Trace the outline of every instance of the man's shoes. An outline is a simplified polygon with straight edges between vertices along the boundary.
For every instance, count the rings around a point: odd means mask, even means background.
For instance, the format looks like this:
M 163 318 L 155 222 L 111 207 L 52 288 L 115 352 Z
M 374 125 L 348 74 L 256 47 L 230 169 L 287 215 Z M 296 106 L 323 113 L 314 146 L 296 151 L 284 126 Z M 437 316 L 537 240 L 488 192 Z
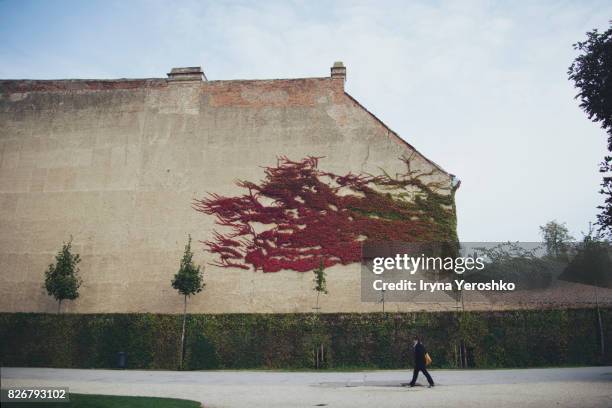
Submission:
M 410 382 L 409 387 L 413 388 L 411 387 L 415 387 L 415 384 L 411 383 Z
M 431 384 L 427 387 L 429 388 L 433 388 L 435 385 L 436 384 Z

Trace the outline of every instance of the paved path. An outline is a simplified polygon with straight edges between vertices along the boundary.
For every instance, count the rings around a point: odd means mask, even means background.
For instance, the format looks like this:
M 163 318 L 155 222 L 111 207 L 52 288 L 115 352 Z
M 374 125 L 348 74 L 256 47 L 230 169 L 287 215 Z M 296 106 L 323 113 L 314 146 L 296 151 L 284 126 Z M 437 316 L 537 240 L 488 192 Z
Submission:
M 68 386 L 72 392 L 124 395 L 138 395 L 172 397 L 196 400 L 211 408 L 221 407 L 282 408 L 327 406 L 331 408 L 344 407 L 392 408 L 397 407 L 521 407 L 612 407 L 612 367 L 495 370 L 431 370 L 437 386 L 431 390 L 425 387 L 405 388 L 399 384 L 410 381 L 411 372 L 404 370 L 369 371 L 359 372 L 280 372 L 258 371 L 210 371 L 200 372 L 88 370 L 38 368 L 1 368 L 2 387 L 17 386 Z M 421 375 L 420 382 L 426 383 Z

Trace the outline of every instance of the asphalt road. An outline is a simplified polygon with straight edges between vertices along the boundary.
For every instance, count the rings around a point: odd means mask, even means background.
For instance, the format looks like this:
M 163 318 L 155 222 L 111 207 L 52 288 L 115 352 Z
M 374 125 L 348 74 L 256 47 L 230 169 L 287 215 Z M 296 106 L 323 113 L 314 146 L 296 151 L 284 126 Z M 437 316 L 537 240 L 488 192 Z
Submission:
M 126 370 L 90 370 L 35 368 L 1 368 L 2 387 L 23 386 L 68 386 L 71 392 L 122 395 L 138 395 L 182 398 L 200 401 L 207 407 L 289 408 L 294 407 L 367 407 L 371 408 L 416 406 L 423 407 L 568 407 L 612 407 L 612 367 L 489 370 L 431 370 L 436 386 L 430 389 L 425 386 L 411 388 L 401 387 L 400 384 L 410 381 L 412 371 L 396 370 L 354 372 L 281 372 L 259 371 L 199 371 L 185 372 Z M 418 382 L 427 385 L 421 374 Z

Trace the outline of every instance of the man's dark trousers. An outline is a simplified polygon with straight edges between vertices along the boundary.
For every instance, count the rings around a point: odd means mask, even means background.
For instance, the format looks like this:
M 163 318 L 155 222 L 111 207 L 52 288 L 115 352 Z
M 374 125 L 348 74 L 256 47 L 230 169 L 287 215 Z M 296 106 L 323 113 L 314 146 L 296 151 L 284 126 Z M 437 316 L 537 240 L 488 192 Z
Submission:
M 414 386 L 416 382 L 419 372 L 420 371 L 424 374 L 429 384 L 430 385 L 434 385 L 433 379 L 432 378 L 428 372 L 425 366 L 426 365 L 415 365 L 415 368 L 414 368 L 412 381 L 410 383 L 411 386 Z

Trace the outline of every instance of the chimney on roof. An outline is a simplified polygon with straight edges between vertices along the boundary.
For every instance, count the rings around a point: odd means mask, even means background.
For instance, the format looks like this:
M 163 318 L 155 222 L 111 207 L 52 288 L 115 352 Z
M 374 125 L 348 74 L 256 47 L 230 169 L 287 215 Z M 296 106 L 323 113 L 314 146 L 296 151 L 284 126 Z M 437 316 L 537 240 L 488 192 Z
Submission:
M 206 81 L 207 79 L 204 73 L 200 67 L 180 67 L 176 68 L 172 68 L 170 73 L 167 74 L 168 78 L 168 81 Z
M 342 62 L 340 61 L 336 61 L 331 68 L 331 78 L 334 79 L 342 80 L 343 84 L 346 80 L 346 68 Z

